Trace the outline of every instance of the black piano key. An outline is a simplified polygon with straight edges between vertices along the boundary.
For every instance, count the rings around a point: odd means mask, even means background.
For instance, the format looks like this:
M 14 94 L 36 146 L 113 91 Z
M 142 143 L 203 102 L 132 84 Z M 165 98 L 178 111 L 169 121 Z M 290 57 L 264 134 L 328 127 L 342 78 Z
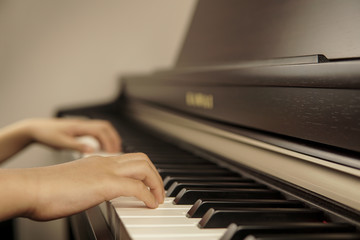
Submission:
M 226 201 L 222 200 L 206 200 L 198 199 L 195 203 L 190 209 L 187 214 L 187 217 L 192 218 L 199 218 L 203 216 L 210 208 L 217 210 L 233 209 L 238 208 L 301 208 L 305 206 L 299 201 L 293 200 L 276 200 L 278 199 L 273 200 L 265 199 L 243 200 L 230 200 Z
M 227 230 L 221 238 L 220 240 L 234 240 L 243 239 L 247 236 L 253 234 L 286 234 L 291 233 L 295 234 L 300 233 L 346 233 L 355 232 L 356 228 L 348 224 L 342 223 L 319 223 L 313 222 L 309 223 L 303 222 L 305 223 L 289 223 L 273 224 L 261 225 L 239 226 L 235 224 L 228 226 Z
M 254 235 L 250 235 L 244 238 L 244 240 L 290 240 L 288 239 L 295 240 L 310 240 L 308 239 L 315 240 L 359 240 L 360 238 L 360 233 L 323 233 L 317 234 L 319 233 L 314 233 L 312 234 L 300 234 L 268 235 L 258 235 L 260 236 Z
M 186 183 L 184 183 L 174 182 L 170 187 L 167 192 L 167 196 L 170 197 L 174 197 L 184 188 L 189 188 L 194 187 L 210 189 L 219 188 L 232 188 L 247 189 L 245 188 L 252 189 L 267 189 L 267 186 L 263 185 L 264 184 L 252 183 L 246 183 L 226 182 L 217 182 L 197 183 L 192 182 Z
M 158 171 L 161 177 L 164 178 L 168 176 L 236 176 L 237 174 L 228 170 L 224 169 L 158 169 Z
M 323 213 L 318 210 L 300 208 L 296 209 L 286 208 L 262 208 L 242 208 L 244 209 L 228 210 L 219 210 L 209 209 L 200 221 L 198 225 L 201 228 L 216 228 L 227 227 L 229 224 L 234 223 L 238 225 L 253 225 L 257 223 L 271 223 L 278 222 L 276 223 L 285 222 L 321 222 L 323 219 Z
M 280 192 L 274 190 L 260 189 L 212 189 L 190 188 L 183 188 L 175 198 L 174 201 L 175 204 L 194 204 L 198 199 L 211 198 L 234 198 L 255 199 L 282 199 L 283 197 Z
M 251 179 L 243 178 L 240 176 L 229 177 L 221 176 L 203 176 L 199 177 L 195 176 L 185 177 L 175 177 L 169 176 L 164 179 L 164 187 L 166 190 L 175 182 L 181 182 L 183 183 L 190 182 L 233 182 L 250 183 L 255 181 Z

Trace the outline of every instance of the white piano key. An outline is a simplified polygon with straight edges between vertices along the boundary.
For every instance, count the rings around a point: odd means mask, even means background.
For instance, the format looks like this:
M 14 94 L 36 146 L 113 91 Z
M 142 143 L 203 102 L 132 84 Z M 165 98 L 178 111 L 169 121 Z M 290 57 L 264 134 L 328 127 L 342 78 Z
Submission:
M 173 198 L 166 198 L 163 204 L 160 204 L 158 208 L 154 209 L 147 208 L 144 203 L 138 200 L 130 199 L 126 198 L 122 198 L 112 202 L 116 210 L 117 214 L 123 218 L 136 218 L 140 217 L 144 218 L 149 217 L 153 218 L 172 217 L 185 217 L 187 212 L 191 207 L 191 205 L 176 205 L 172 204 Z
M 164 239 L 170 240 L 168 239 L 175 240 L 190 240 L 188 239 L 195 240 L 217 240 L 220 238 L 213 236 L 215 237 L 203 236 L 170 236 L 167 235 L 163 236 L 147 236 L 143 237 L 139 236 L 136 237 L 136 240 L 153 240 Z
M 148 217 L 153 218 L 172 217 L 185 217 L 187 212 L 182 209 L 167 210 L 151 209 L 150 211 L 146 209 L 117 209 L 116 211 L 121 218 L 144 218 Z
M 111 200 L 110 202 L 113 203 L 123 204 L 134 203 L 139 202 L 137 203 L 141 203 L 143 202 L 138 199 L 134 197 L 128 197 L 120 196 L 122 197 L 118 197 Z M 164 199 L 164 203 L 172 203 L 175 198 L 173 197 L 167 197 Z
M 121 152 L 115 153 L 110 153 L 103 151 L 102 147 L 101 149 L 101 144 L 98 139 L 95 138 L 95 137 L 88 135 L 84 135 L 86 136 L 80 136 L 76 138 L 76 141 L 85 145 L 92 148 L 94 152 L 90 153 L 84 153 L 77 151 L 73 151 L 72 154 L 72 158 L 75 159 L 84 158 L 92 156 L 101 156 L 105 157 L 114 156 L 119 156 L 125 153 Z
M 161 203 L 158 208 L 154 209 L 147 208 L 143 202 L 133 197 L 120 197 L 115 199 L 111 200 L 111 204 L 115 209 L 116 213 L 124 226 L 126 230 L 133 240 L 171 239 L 177 240 L 191 239 L 195 240 L 212 239 L 218 239 L 223 235 L 226 230 L 225 228 L 217 229 L 200 229 L 197 225 L 201 218 L 187 218 L 186 214 L 193 205 L 173 205 L 173 198 L 167 197 L 162 205 Z
M 134 197 L 119 197 L 114 199 L 113 199 L 110 201 L 113 206 L 116 207 L 146 207 L 146 205 L 141 201 Z M 174 198 L 164 198 L 164 203 L 162 204 L 172 204 Z
M 99 141 L 99 140 L 94 137 L 89 135 L 84 135 L 86 136 L 80 136 L 76 138 L 76 141 L 87 146 L 92 148 L 94 151 L 95 152 L 101 151 L 101 145 Z
M 120 197 L 110 201 L 114 208 L 129 209 L 139 209 L 144 210 L 149 209 L 143 202 L 135 198 L 131 197 Z M 159 204 L 159 207 L 156 209 L 163 209 L 161 210 L 168 209 L 185 209 L 189 210 L 192 206 L 193 205 L 175 205 L 172 203 L 174 198 L 165 198 L 165 200 L 163 204 Z
M 196 226 L 200 220 L 199 218 L 186 218 L 185 216 L 181 217 L 172 217 L 154 218 L 156 219 L 150 218 L 140 218 L 142 217 L 135 218 L 128 218 L 120 216 L 120 218 L 124 225 L 128 227 L 146 227 L 167 226 L 174 226 L 172 227 L 179 226 Z
M 176 226 L 178 227 L 164 227 L 142 228 L 136 228 L 128 227 L 127 230 L 130 235 L 133 239 L 144 239 L 156 237 L 162 239 L 174 239 L 174 237 L 178 237 L 190 239 L 196 239 L 196 237 L 206 237 L 209 239 L 219 239 L 227 229 L 200 229 L 196 227 L 182 227 Z

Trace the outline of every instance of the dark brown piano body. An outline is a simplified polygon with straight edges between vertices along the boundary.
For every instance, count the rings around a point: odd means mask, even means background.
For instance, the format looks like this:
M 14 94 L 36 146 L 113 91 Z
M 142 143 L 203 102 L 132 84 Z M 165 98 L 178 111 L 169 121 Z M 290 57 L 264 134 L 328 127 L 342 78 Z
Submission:
M 95 118 L 106 118 L 118 125 L 117 118 L 124 115 L 136 118 L 138 112 L 152 108 L 196 121 L 200 123 L 283 149 L 319 159 L 325 162 L 358 171 L 360 166 L 360 1 L 335 1 L 287 0 L 283 1 L 233 0 L 200 0 L 198 4 L 186 38 L 176 64 L 173 69 L 155 72 L 149 75 L 122 77 L 122 85 L 120 97 L 110 104 L 60 111 L 58 116 L 73 115 L 83 115 Z M 225 156 L 223 161 L 235 167 L 243 167 L 258 177 L 263 177 L 273 184 L 293 192 L 323 208 L 333 211 L 359 226 L 359 209 L 355 202 L 351 206 L 302 187 L 275 176 L 242 162 L 233 163 Z M 108 239 L 111 235 L 99 210 L 95 208 L 73 217 L 77 232 L 86 229 L 85 234 L 97 239 Z M 211 155 L 211 149 L 204 149 L 187 142 L 188 150 L 201 151 Z M 222 157 L 215 154 L 217 159 Z M 179 142 L 183 140 L 169 140 Z

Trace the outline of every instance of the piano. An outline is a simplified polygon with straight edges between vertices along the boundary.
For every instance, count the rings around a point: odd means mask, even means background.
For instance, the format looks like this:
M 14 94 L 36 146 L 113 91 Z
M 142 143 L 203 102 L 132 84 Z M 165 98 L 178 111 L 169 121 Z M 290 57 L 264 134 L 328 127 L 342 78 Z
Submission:
M 262 0 L 199 0 L 175 67 L 146 74 L 122 76 L 119 97 L 108 103 L 58 111 L 58 117 L 76 116 L 108 120 L 116 127 L 123 139 L 125 152 L 145 152 L 153 161 L 164 181 L 167 196 L 165 202 L 156 209 L 147 209 L 142 202 L 130 197 L 119 197 L 69 218 L 75 239 L 173 239 L 269 240 L 298 239 L 360 239 L 360 27 L 360 1 Z

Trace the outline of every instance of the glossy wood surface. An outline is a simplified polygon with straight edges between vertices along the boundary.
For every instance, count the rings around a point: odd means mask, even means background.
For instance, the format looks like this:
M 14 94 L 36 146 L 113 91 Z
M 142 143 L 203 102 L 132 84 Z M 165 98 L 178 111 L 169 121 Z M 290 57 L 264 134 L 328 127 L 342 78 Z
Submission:
M 324 54 L 328 59 L 349 58 L 360 57 L 360 1 L 354 0 L 341 1 L 335 0 L 266 0 L 200 0 L 196 10 L 186 38 L 177 61 L 177 67 L 184 67 L 200 65 L 218 64 L 252 60 L 319 54 Z

